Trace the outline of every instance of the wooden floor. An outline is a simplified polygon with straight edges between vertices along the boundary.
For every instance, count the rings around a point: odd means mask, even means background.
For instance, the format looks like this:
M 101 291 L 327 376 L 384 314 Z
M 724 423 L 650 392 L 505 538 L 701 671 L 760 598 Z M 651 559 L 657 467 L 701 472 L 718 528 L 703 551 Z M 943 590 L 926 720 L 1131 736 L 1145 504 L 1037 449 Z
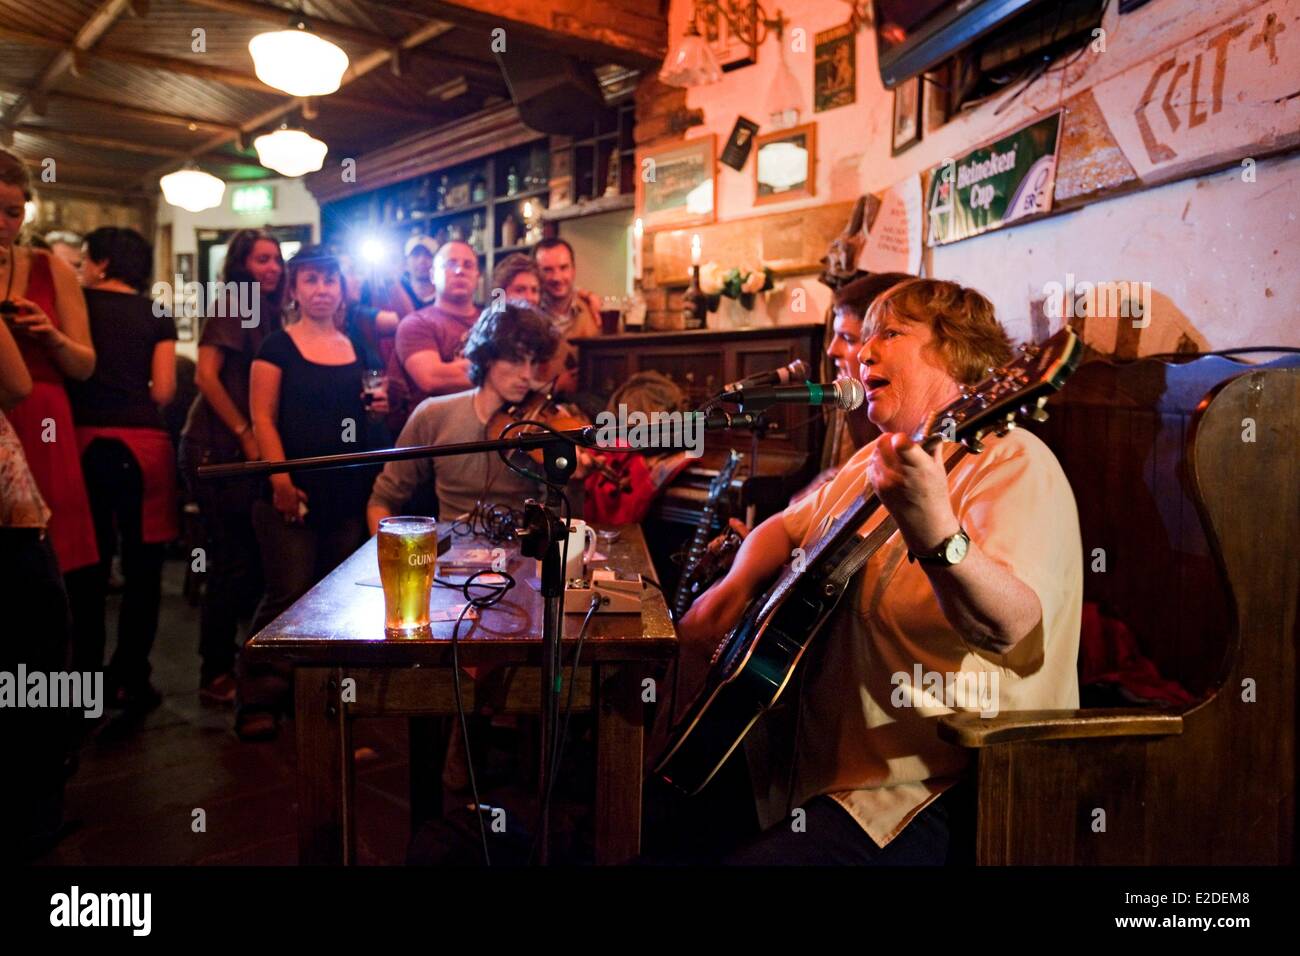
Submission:
M 293 725 L 285 723 L 276 742 L 243 743 L 234 736 L 232 709 L 201 706 L 198 697 L 198 612 L 181 597 L 183 564 L 169 560 L 165 570 L 163 605 L 158 639 L 152 657 L 155 684 L 165 702 L 140 722 L 130 724 L 118 712 L 106 710 L 80 751 L 80 767 L 67 785 L 65 817 L 77 827 L 37 863 L 55 865 L 288 865 L 296 863 Z M 408 797 L 407 724 L 404 719 L 358 721 L 354 741 L 357 757 L 358 860 L 363 865 L 404 863 L 410 838 Z M 530 815 L 531 795 L 516 783 L 486 780 L 482 799 Z M 116 626 L 117 598 L 111 598 L 109 614 L 110 655 Z M 205 810 L 207 832 L 194 832 L 195 809 Z M 556 808 L 567 817 L 577 808 Z M 449 794 L 447 803 L 467 801 Z

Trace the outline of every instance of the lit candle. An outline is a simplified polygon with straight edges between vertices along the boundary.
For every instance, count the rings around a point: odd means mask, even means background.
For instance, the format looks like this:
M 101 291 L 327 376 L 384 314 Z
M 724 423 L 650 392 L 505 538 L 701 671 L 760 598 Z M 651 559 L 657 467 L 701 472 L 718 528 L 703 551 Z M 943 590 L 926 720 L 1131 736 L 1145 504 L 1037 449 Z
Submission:
M 702 246 L 700 234 L 693 234 L 691 241 L 691 249 L 692 265 L 699 265 L 701 260 L 701 252 Z
M 632 258 L 634 277 L 638 280 L 643 278 L 642 248 L 644 233 L 644 224 L 642 218 L 635 218 L 633 229 L 634 239 Z

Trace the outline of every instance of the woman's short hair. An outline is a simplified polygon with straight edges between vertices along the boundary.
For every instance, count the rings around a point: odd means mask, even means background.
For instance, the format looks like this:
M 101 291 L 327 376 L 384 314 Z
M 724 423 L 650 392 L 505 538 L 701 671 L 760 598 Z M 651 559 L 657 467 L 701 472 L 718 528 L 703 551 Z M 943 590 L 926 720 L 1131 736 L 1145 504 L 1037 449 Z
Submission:
M 1007 334 L 996 318 L 993 304 L 983 294 L 953 282 L 933 279 L 914 279 L 894 286 L 879 296 L 866 314 L 863 333 L 864 342 L 882 319 L 891 318 L 928 325 L 934 336 L 932 346 L 942 359 L 953 379 L 963 384 L 972 385 L 987 377 L 989 369 L 1006 363 L 1012 356 L 1013 351 Z
M 274 243 L 279 251 L 279 240 L 267 230 L 259 228 L 245 228 L 237 231 L 228 242 L 226 255 L 222 268 L 221 281 L 226 283 L 255 281 L 246 264 L 257 242 L 263 240 Z M 263 294 L 278 304 L 286 286 L 286 271 L 282 270 L 280 280 L 276 288 L 271 290 L 261 290 Z
M 910 274 L 897 272 L 864 274 L 840 287 L 833 296 L 833 308 L 849 310 L 861 320 L 866 314 L 873 302 L 883 293 L 897 284 L 916 278 Z
M 95 263 L 106 262 L 104 277 L 110 279 L 118 279 L 141 293 L 148 286 L 153 270 L 153 247 L 137 230 L 124 227 L 101 227 L 88 234 L 84 241 L 89 258 Z
M 491 279 L 493 290 L 499 289 L 506 290 L 520 274 L 527 273 L 533 275 L 538 281 L 540 287 L 542 281 L 540 271 L 534 261 L 522 253 L 512 253 L 495 266 Z
M 518 362 L 530 357 L 540 363 L 549 361 L 559 346 L 560 336 L 547 316 L 529 302 L 518 299 L 505 299 L 485 309 L 469 332 L 463 353 L 470 363 L 468 374 L 471 384 L 481 386 L 486 379 L 491 362 L 499 360 Z
M 15 186 L 21 191 L 25 200 L 31 200 L 33 196 L 32 178 L 26 165 L 18 156 L 4 149 L 0 149 L 0 184 Z

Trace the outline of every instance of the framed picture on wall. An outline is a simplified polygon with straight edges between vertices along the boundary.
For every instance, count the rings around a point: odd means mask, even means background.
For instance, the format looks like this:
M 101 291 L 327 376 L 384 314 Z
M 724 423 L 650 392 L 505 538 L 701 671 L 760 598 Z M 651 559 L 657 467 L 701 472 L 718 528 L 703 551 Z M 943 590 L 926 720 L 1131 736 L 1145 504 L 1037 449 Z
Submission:
M 716 135 L 710 134 L 696 139 L 642 148 L 637 151 L 636 215 L 642 219 L 646 230 L 712 223 L 715 217 Z
M 814 196 L 815 190 L 816 160 L 816 124 L 804 125 L 764 134 L 756 137 L 755 190 L 755 205 Z
M 727 72 L 755 64 L 757 60 L 757 46 L 744 40 L 733 31 L 715 4 L 702 9 L 697 8 L 698 24 L 701 32 L 723 71 Z M 755 25 L 758 17 L 758 0 L 733 0 L 728 4 L 743 22 L 745 32 L 752 36 L 756 35 Z
M 919 77 L 914 77 L 897 86 L 894 91 L 892 134 L 892 154 L 897 155 L 914 145 L 921 139 L 921 111 L 922 107 L 921 90 L 921 81 Z

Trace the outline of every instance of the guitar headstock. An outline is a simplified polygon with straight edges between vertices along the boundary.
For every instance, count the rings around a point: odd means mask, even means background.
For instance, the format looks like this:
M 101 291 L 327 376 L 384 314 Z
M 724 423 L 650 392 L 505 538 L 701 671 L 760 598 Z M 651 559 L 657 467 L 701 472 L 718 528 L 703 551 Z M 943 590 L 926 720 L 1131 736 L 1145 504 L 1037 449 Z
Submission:
M 708 494 L 711 500 L 716 500 L 727 488 L 733 479 L 739 464 L 744 455 L 731 448 L 727 459 L 723 464 L 718 473 L 711 481 Z
M 1021 346 L 1017 357 L 1005 365 L 993 370 L 989 377 L 974 386 L 964 387 L 960 398 L 932 415 L 918 434 L 917 441 L 923 443 L 938 441 L 961 442 L 973 452 L 982 451 L 982 439 L 991 433 L 1002 435 L 1016 426 L 1023 417 L 1040 422 L 1048 417 L 1044 407 L 1048 397 L 1061 388 L 1077 366 L 1082 356 L 1082 342 L 1067 325 L 1042 344 Z

